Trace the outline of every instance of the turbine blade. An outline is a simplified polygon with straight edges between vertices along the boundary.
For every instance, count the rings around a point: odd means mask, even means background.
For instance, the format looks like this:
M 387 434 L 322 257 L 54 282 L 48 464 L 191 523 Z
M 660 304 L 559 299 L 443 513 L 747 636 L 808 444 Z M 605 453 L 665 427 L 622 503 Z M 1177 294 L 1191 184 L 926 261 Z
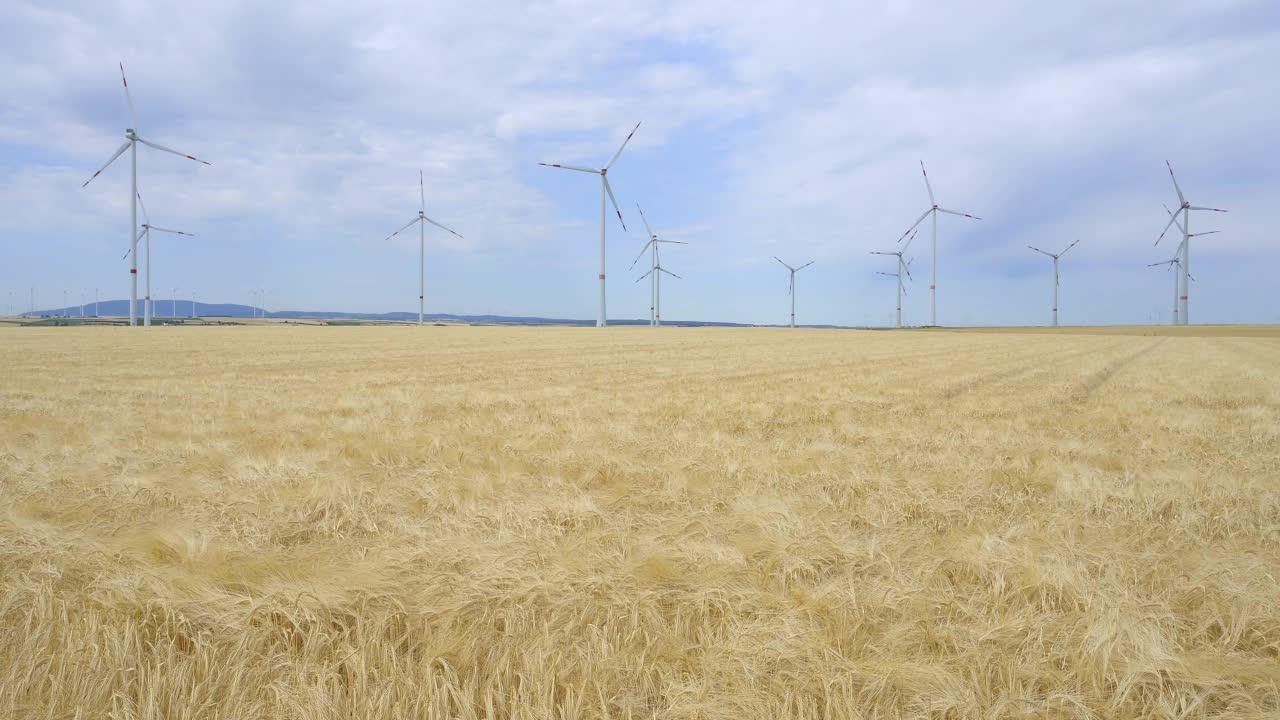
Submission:
M 142 212 L 144 220 L 144 224 L 149 225 L 150 221 L 149 216 L 146 209 L 139 191 L 137 194 L 137 198 L 139 206 Z
M 175 230 L 163 228 L 151 225 L 148 225 L 149 229 L 153 231 L 167 232 L 167 233 L 190 236 L 194 236 L 194 234 L 182 231 Z
M 604 166 L 606 170 L 612 166 L 617 160 L 630 140 L 638 129 L 641 123 L 639 121 L 633 130 L 628 135 L 618 150 L 608 163 Z
M 636 279 L 636 283 L 653 273 L 653 268 L 651 268 L 651 269 Z
M 1081 240 L 1078 239 L 1072 243 L 1065 249 L 1060 253 L 1059 252 L 1059 257 L 1063 256 Z
M 920 164 L 930 199 L 931 205 L 936 205 L 936 201 L 926 171 L 921 159 Z
M 932 207 L 925 211 L 911 227 L 899 238 L 898 242 L 900 242 L 915 230 L 918 225 L 933 211 Z
M 1188 278 L 1193 281 L 1196 281 L 1196 278 L 1194 276 L 1189 273 L 1188 274 Z
M 1033 246 L 1028 245 L 1027 247 L 1032 250 L 1050 257 L 1053 257 L 1053 255 L 1047 252 Z
M 648 224 L 641 207 L 636 202 L 638 211 L 642 218 L 642 221 L 646 230 L 646 231 L 650 238 L 655 238 L 654 234 Z
M 1167 166 L 1177 194 L 1179 199 L 1180 206 L 1185 206 L 1186 202 L 1185 198 L 1178 184 L 1170 163 L 1166 161 Z
M 910 238 L 908 238 L 906 242 L 903 246 L 903 252 L 905 252 L 909 247 L 914 238 L 918 233 L 918 229 L 913 231 Z
M 803 265 L 796 269 L 797 272 L 813 264 L 814 264 L 815 261 L 811 261 Z
M 1170 212 L 1170 219 L 1166 226 L 1153 245 L 1154 248 L 1167 233 L 1168 229 L 1174 225 L 1177 220 L 1177 214 Z M 1182 226 L 1179 222 L 1179 227 L 1181 230 Z
M 1215 208 L 1207 207 L 1195 206 L 1191 206 L 1187 209 L 1201 211 L 1209 211 L 1225 213 L 1228 212 L 1227 210 Z
M 602 183 L 615 209 L 616 214 L 625 233 L 627 229 L 624 221 L 610 185 L 606 175 L 601 174 Z
M 106 162 L 103 166 L 96 171 L 91 177 L 82 184 L 82 188 L 86 186 L 111 164 L 116 159 L 126 150 L 129 148 L 131 141 L 125 141 L 118 149 Z
M 415 218 L 385 238 L 384 241 L 389 240 L 397 235 L 401 232 L 410 227 L 415 223 L 420 221 L 423 218 L 420 216 Z
M 136 119 L 135 109 L 127 83 L 127 79 L 125 73 L 122 62 L 119 63 L 122 78 L 122 82 L 128 105 L 131 125 L 131 129 L 136 133 L 138 132 L 138 125 Z
M 126 253 L 122 256 L 121 260 L 127 259 L 130 254 L 131 254 L 132 250 L 132 248 L 126 251 Z
M 423 174 L 422 170 L 420 168 L 420 212 L 425 213 L 425 192 Z
M 897 274 L 893 274 L 880 271 L 876 271 L 876 274 L 879 274 L 892 277 L 897 277 L 898 275 Z
M 629 270 L 634 268 L 637 263 L 643 256 L 645 252 L 655 241 L 651 238 L 642 248 L 638 255 L 629 268 Z
M 789 284 L 788 293 L 789 295 L 793 294 L 794 288 L 794 271 L 789 276 Z
M 212 165 L 208 162 L 195 157 L 152 142 L 139 137 L 138 141 L 153 148 L 195 161 L 207 165 Z
M 1189 237 L 1198 237 L 1206 235 L 1215 234 L 1219 233 L 1220 231 L 1215 230 L 1213 231 L 1207 231 L 1199 233 L 1191 234 L 1190 233 Z
M 428 217 L 424 215 L 422 217 L 425 221 L 430 223 L 460 238 L 464 238 L 460 234 L 438 222 L 435 221 Z
M 938 208 L 938 211 L 977 220 L 981 220 L 980 217 L 965 213 L 941 208 Z
M 582 167 L 557 164 L 541 163 L 540 161 L 539 165 L 548 167 L 572 170 L 596 174 L 600 174 L 599 169 L 594 169 Z
M 1162 206 L 1166 211 L 1174 220 L 1176 225 L 1181 232 L 1185 233 L 1186 231 L 1185 225 L 1182 221 L 1177 219 L 1178 214 L 1182 212 L 1182 208 L 1181 207 L 1177 213 L 1169 210 L 1162 202 Z
M 660 239 L 655 237 L 655 241 L 659 243 L 678 244 L 682 244 L 687 245 L 690 243 L 683 241 L 673 241 L 664 239 Z
M 794 272 L 796 268 L 793 268 L 789 265 L 776 256 L 774 256 L 775 261 L 776 260 L 785 267 Z
M 902 265 L 899 272 L 905 272 L 909 280 L 913 280 L 909 268 L 911 261 L 909 261 Z
M 678 279 L 682 279 L 680 276 L 659 266 L 657 269 L 660 271 Z
M 870 254 L 890 256 L 896 256 L 900 254 L 898 253 L 884 252 L 876 251 L 870 251 Z

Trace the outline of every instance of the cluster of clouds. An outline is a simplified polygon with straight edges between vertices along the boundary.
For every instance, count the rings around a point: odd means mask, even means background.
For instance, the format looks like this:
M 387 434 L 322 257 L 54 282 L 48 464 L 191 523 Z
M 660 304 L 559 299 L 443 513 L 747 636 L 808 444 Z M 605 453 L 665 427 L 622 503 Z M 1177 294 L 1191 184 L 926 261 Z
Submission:
M 647 315 L 647 290 L 630 282 L 627 266 L 643 241 L 633 203 L 640 201 L 659 232 L 692 244 L 670 260 L 688 279 L 668 289 L 667 317 L 766 322 L 784 321 L 786 276 L 770 257 L 817 262 L 801 291 L 801 320 L 846 324 L 888 322 L 893 292 L 872 249 L 888 249 L 928 203 L 917 162 L 925 160 L 941 204 L 984 217 L 980 224 L 944 217 L 938 242 L 941 322 L 1032 323 L 1047 320 L 1049 263 L 1025 248 L 1083 240 L 1064 269 L 1063 322 L 1142 322 L 1167 305 L 1165 276 L 1143 268 L 1174 249 L 1151 247 L 1173 194 L 1163 163 L 1170 159 L 1193 200 L 1232 210 L 1210 222 L 1223 233 L 1196 245 L 1196 321 L 1275 321 L 1280 304 L 1264 270 L 1280 256 L 1266 229 L 1268 198 L 1276 192 L 1279 108 L 1270 69 L 1280 64 L 1280 10 L 1263 1 L 1135 3 L 891 3 L 565 2 L 459 4 L 298 2 L 173 5 L 138 1 L 44 4 L 18 0 L 0 31 L 0 58 L 9 81 L 0 109 L 0 288 L 100 286 L 117 298 L 127 289 L 119 262 L 128 222 L 127 164 L 120 162 L 83 190 L 79 186 L 119 143 L 128 117 L 115 63 L 124 60 L 144 136 L 213 161 L 208 168 L 149 151 L 139 153 L 140 185 L 157 223 L 197 230 L 200 239 L 157 251 L 160 284 L 197 288 L 209 300 L 248 301 L 248 287 L 271 286 L 275 308 L 409 310 L 416 299 L 417 238 L 382 239 L 417 212 L 419 168 L 424 173 L 429 214 L 465 235 L 431 235 L 428 304 L 449 312 L 593 317 L 599 190 L 587 179 L 538 168 L 537 161 L 600 165 L 638 119 L 645 122 L 612 174 L 631 232 L 610 225 L 611 316 Z M 926 280 L 915 278 L 908 319 L 926 320 Z M 928 272 L 928 245 L 918 237 L 914 271 Z

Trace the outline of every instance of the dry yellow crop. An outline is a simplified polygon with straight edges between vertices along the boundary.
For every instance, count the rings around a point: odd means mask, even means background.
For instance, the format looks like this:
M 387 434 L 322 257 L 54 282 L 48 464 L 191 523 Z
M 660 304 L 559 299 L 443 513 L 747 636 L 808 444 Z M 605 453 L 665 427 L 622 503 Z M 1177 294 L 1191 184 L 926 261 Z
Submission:
M 1276 718 L 1280 704 L 1280 338 L 1123 335 L 641 328 L 261 327 L 5 329 L 0 340 L 0 718 Z

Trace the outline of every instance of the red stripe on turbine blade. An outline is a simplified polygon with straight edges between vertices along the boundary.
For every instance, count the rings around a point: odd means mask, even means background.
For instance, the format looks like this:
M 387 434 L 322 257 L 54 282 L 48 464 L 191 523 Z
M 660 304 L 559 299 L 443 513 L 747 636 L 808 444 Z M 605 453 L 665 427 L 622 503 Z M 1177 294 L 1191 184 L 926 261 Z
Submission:
M 604 280 L 605 278 L 605 274 L 599 274 L 598 279 L 600 280 Z
M 131 274 L 135 274 L 137 273 L 137 269 L 135 268 L 131 268 L 130 271 Z

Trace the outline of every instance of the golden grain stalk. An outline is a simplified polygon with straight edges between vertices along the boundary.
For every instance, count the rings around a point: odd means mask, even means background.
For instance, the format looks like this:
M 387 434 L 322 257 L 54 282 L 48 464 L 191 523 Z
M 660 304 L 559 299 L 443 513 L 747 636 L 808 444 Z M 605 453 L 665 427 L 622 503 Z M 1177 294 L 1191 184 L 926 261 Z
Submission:
M 1277 718 L 1280 704 L 1280 338 L 774 330 L 234 327 L 11 329 L 0 333 L 0 718 L 233 718 Z

